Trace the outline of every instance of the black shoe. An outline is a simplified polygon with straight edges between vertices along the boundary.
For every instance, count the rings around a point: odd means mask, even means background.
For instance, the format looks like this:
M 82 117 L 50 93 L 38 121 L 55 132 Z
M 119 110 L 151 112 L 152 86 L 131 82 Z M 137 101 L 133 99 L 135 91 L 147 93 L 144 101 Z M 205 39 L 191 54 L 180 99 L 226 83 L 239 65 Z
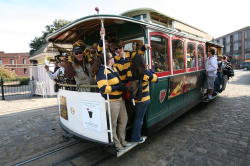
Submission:
M 218 96 L 216 95 L 220 92 L 215 92 L 211 95 L 214 96 Z

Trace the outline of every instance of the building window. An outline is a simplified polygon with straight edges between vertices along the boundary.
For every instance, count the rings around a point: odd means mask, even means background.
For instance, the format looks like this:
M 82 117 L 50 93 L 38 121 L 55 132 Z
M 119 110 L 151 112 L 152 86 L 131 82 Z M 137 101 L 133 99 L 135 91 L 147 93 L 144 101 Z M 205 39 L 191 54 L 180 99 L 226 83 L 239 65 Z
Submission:
M 242 32 L 238 32 L 238 37 L 241 42 L 242 35 Z
M 10 64 L 14 64 L 14 59 L 10 59 Z
M 245 49 L 250 49 L 250 41 L 245 41 Z
M 243 31 L 246 33 L 244 33 L 245 35 L 245 39 L 247 39 L 245 40 L 250 39 L 250 30 Z
M 172 42 L 172 47 L 173 63 L 173 69 L 176 70 L 180 70 L 184 69 L 184 42 L 182 40 L 178 39 L 173 39 Z
M 25 57 L 23 60 L 23 64 L 26 64 L 27 63 Z
M 246 53 L 248 54 L 245 54 L 245 60 L 250 60 L 250 53 Z
M 192 68 L 196 67 L 196 56 L 195 47 L 194 43 L 188 42 L 187 47 L 187 68 Z
M 28 69 L 24 68 L 24 74 L 27 74 L 27 70 Z
M 226 44 L 230 44 L 230 36 L 227 36 L 226 39 Z
M 3 64 L 3 62 L 1 58 L 0 60 L 0 64 Z
M 152 36 L 151 38 L 152 56 L 152 68 L 156 71 L 154 72 L 159 72 L 170 71 L 169 64 L 168 44 L 168 39 L 163 37 L 164 36 Z
M 234 51 L 237 51 L 239 47 L 239 45 L 237 41 L 235 44 L 234 42 Z
M 230 45 L 226 45 L 225 48 L 226 46 L 226 53 L 229 53 L 230 51 Z
M 136 15 L 131 18 L 133 18 L 138 20 L 142 20 L 146 18 L 146 14 L 142 14 L 140 15 Z
M 233 41 L 235 42 L 239 40 L 238 35 L 238 33 L 235 33 L 233 36 Z
M 219 43 L 223 45 L 223 40 L 222 37 L 219 41 Z
M 204 46 L 200 44 L 199 44 L 197 48 L 198 60 L 198 67 L 200 68 L 204 68 L 205 65 L 204 64 L 205 57 L 203 56 L 205 56 L 204 51 Z

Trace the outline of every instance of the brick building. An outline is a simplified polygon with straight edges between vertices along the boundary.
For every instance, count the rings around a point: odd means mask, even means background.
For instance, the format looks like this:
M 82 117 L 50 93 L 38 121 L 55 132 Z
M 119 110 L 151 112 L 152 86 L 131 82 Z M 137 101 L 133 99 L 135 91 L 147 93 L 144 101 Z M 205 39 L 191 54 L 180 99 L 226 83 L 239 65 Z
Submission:
M 7 69 L 14 71 L 18 76 L 24 76 L 29 77 L 29 68 L 28 68 L 30 64 L 29 57 L 29 53 L 5 53 L 2 51 L 0 51 L 0 65 Z

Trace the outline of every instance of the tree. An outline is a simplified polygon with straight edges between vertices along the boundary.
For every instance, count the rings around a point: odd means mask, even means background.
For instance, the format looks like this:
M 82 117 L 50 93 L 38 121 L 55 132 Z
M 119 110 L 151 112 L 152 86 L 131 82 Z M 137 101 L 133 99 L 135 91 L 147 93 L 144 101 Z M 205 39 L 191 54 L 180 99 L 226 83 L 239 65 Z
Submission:
M 46 25 L 45 28 L 46 30 L 42 32 L 44 34 L 40 37 L 35 37 L 31 42 L 29 45 L 31 49 L 30 51 L 30 55 L 34 54 L 34 52 L 38 50 L 42 45 L 46 43 L 46 39 L 47 35 L 54 32 L 62 27 L 67 24 L 71 22 L 70 21 L 59 19 L 57 21 L 57 19 L 53 22 L 54 23 L 50 25 Z

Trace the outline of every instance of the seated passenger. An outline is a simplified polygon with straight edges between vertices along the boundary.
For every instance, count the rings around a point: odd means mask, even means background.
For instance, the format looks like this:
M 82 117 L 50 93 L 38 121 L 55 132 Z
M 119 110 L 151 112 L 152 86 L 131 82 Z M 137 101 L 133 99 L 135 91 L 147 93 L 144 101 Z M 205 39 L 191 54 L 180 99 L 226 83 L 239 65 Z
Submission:
M 118 151 L 123 150 L 125 146 L 129 146 L 131 145 L 127 143 L 125 139 L 126 132 L 127 118 L 127 113 L 125 105 L 125 103 L 122 97 L 123 91 L 126 91 L 126 87 L 122 84 L 119 78 L 119 75 L 116 69 L 112 67 L 114 63 L 114 58 L 110 52 L 107 52 L 106 57 L 107 55 L 106 62 L 107 66 L 105 68 L 104 63 L 104 59 L 102 55 L 101 57 L 101 61 L 100 59 L 96 60 L 95 65 L 92 66 L 93 72 L 95 76 L 99 90 L 102 95 L 105 99 L 107 99 L 107 95 L 109 95 L 110 103 L 110 107 L 111 117 L 112 127 L 113 139 L 116 147 Z M 106 78 L 106 73 L 107 75 L 107 81 Z
M 91 77 L 90 69 L 90 65 L 86 62 L 83 55 L 83 51 L 81 47 L 77 46 L 75 47 L 73 47 L 73 55 L 74 59 L 72 63 L 73 68 L 75 73 L 74 77 L 77 85 L 89 85 L 91 84 L 91 80 L 94 80 Z M 88 91 L 91 89 L 87 88 L 84 90 Z

